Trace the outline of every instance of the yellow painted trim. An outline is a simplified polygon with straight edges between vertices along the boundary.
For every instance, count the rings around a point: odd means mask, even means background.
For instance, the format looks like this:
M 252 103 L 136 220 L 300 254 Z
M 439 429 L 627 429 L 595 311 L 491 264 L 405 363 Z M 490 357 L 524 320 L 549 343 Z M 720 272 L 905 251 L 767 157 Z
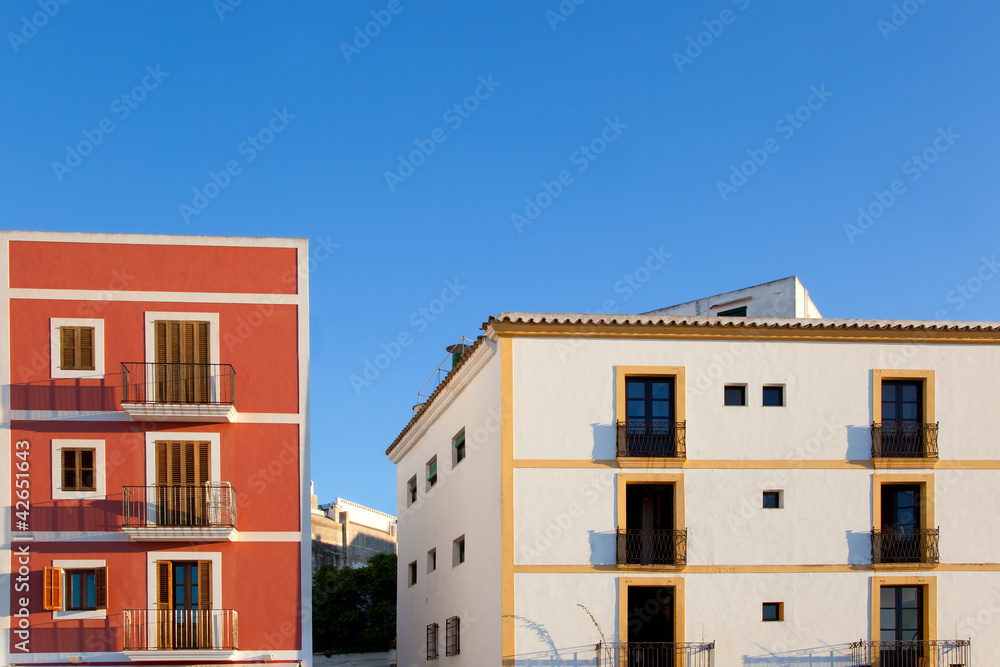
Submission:
M 677 577 L 619 577 L 618 582 L 618 642 L 626 642 L 628 637 L 628 585 L 655 587 L 674 587 L 674 642 L 683 642 L 686 624 L 685 603 L 685 578 Z
M 685 520 L 684 489 L 684 477 L 682 473 L 658 473 L 619 473 L 616 477 L 617 527 L 624 528 L 626 524 L 626 486 L 633 484 L 672 484 L 674 488 L 674 522 L 675 530 L 683 530 L 686 526 Z
M 922 530 L 936 527 L 935 519 L 934 474 L 882 474 L 874 473 L 873 477 L 872 494 L 872 525 L 874 529 L 881 529 L 881 485 L 886 484 L 919 484 L 921 488 L 921 497 L 920 518 Z
M 875 572 L 872 564 L 819 564 L 817 565 L 713 565 L 709 566 L 689 565 L 684 569 L 684 575 L 711 574 L 755 574 L 840 573 Z M 516 565 L 515 572 L 519 574 L 595 574 L 621 572 L 617 565 Z M 1000 563 L 963 563 L 959 564 L 943 564 L 932 568 L 924 566 L 924 569 L 936 572 L 1000 572 Z
M 627 420 L 625 382 L 626 377 L 675 377 L 675 395 L 674 420 L 678 422 L 686 422 L 686 370 L 684 366 L 615 366 L 615 406 L 616 422 Z
M 679 467 L 687 469 L 819 469 L 824 470 L 873 469 L 890 467 L 896 469 L 922 469 L 932 467 L 938 469 L 984 470 L 1000 470 L 1000 460 L 936 460 L 929 462 L 912 459 L 894 459 L 828 460 L 691 460 L 677 461 Z M 616 460 L 562 459 L 514 459 L 513 468 L 541 469 L 600 469 L 633 467 Z M 641 460 L 666 461 L 666 459 L 638 459 Z M 658 464 L 650 467 L 667 467 Z M 891 461 L 893 465 L 884 465 Z
M 924 588 L 924 615 L 923 620 L 925 632 L 924 639 L 933 641 L 937 639 L 937 579 L 933 576 L 910 576 L 908 577 L 873 577 L 871 583 L 871 613 L 870 640 L 876 640 L 880 639 L 880 587 L 885 586 L 920 586 Z
M 723 340 L 785 341 L 864 342 L 880 343 L 905 342 L 936 344 L 1000 344 L 1000 334 L 994 331 L 917 330 L 895 329 L 833 328 L 744 326 L 716 326 L 677 324 L 668 325 L 630 324 L 591 324 L 507 323 L 492 321 L 490 325 L 495 333 L 502 336 L 580 338 Z
M 502 535 L 501 550 L 501 588 L 502 665 L 513 666 L 515 662 L 515 631 L 514 518 L 513 393 L 513 340 L 508 337 L 500 337 L 501 385 L 501 531 Z
M 923 380 L 923 423 L 936 423 L 935 396 L 935 370 L 880 369 L 872 369 L 872 422 L 881 424 L 881 380 Z

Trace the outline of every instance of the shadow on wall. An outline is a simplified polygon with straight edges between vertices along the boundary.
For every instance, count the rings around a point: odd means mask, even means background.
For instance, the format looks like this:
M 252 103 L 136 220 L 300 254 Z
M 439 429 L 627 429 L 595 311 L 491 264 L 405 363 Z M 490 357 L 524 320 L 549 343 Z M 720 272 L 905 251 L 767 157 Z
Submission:
M 863 460 L 871 458 L 871 425 L 863 426 L 846 426 L 847 444 L 846 459 L 851 460 Z
M 852 657 L 849 643 L 824 646 L 777 653 L 769 653 L 752 656 L 744 655 L 742 664 L 767 667 L 853 667 Z
M 99 379 L 58 379 L 9 385 L 12 410 L 61 410 L 103 412 L 117 410 L 119 406 L 121 374 L 109 374 Z
M 612 565 L 616 563 L 616 533 L 612 532 L 604 532 L 588 530 L 590 547 L 591 552 L 590 559 L 590 564 L 595 565 Z
M 616 429 L 615 425 L 592 423 L 593 442 L 592 457 L 593 460 L 614 460 L 616 457 Z
M 518 667 L 593 667 L 597 664 L 597 650 L 596 645 L 588 645 L 562 648 L 536 652 L 519 653 L 513 656 Z
M 851 565 L 869 565 L 871 562 L 871 532 L 846 531 L 846 536 L 848 547 L 848 563 Z

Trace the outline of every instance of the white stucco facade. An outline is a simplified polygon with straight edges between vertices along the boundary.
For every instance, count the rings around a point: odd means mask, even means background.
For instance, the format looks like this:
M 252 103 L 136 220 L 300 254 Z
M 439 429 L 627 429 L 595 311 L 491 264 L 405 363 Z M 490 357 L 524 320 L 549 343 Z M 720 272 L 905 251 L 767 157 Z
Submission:
M 1000 537 L 992 506 L 1000 481 L 995 435 L 1000 425 L 1000 390 L 994 380 L 1000 367 L 1000 330 L 989 324 L 821 320 L 796 279 L 796 319 L 739 320 L 711 317 L 669 319 L 656 315 L 593 319 L 583 315 L 505 314 L 489 321 L 483 341 L 391 448 L 400 494 L 399 664 L 595 665 L 597 642 L 630 642 L 630 587 L 661 587 L 671 590 L 672 642 L 714 642 L 714 665 L 853 665 L 849 642 L 879 640 L 881 591 L 918 590 L 921 640 L 971 640 L 971 664 L 988 665 L 1000 654 Z M 685 457 L 630 460 L 617 449 L 616 422 L 623 417 L 624 378 L 657 375 L 672 376 L 686 431 Z M 630 484 L 672 488 L 675 529 L 686 531 L 686 559 L 666 566 L 626 562 L 615 547 L 629 508 L 623 504 Z M 925 421 L 938 425 L 938 457 L 872 459 L 872 423 L 879 420 L 882 381 L 918 378 Z M 907 562 L 873 563 L 872 530 L 881 527 L 883 486 L 919 486 L 921 528 L 939 528 L 939 554 Z M 437 494 L 406 512 L 406 483 L 436 451 L 440 459 L 455 432 L 485 415 L 500 414 L 500 424 L 453 476 L 439 481 Z M 477 575 L 472 581 L 441 571 L 408 588 L 406 564 L 416 558 L 423 576 L 423 555 L 433 542 L 445 544 L 471 520 L 491 553 L 468 557 Z M 426 625 L 468 605 L 476 605 L 477 621 L 467 636 L 463 620 L 461 658 L 425 659 Z M 762 387 L 783 386 L 782 406 L 763 406 Z M 745 386 L 746 405 L 725 405 L 724 387 Z M 780 621 L 763 621 L 764 604 L 780 604 Z M 779 492 L 780 507 L 764 509 L 762 492 Z

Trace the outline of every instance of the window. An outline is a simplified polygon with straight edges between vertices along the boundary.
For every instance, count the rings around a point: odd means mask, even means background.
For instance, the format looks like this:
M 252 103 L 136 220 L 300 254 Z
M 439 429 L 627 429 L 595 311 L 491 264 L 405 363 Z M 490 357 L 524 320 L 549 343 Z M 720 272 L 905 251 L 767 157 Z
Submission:
M 427 552 L 427 572 L 430 573 L 436 571 L 436 549 L 432 549 Z
M 782 507 L 782 495 L 781 491 L 763 491 L 763 509 L 777 509 Z
M 627 422 L 670 422 L 674 420 L 675 390 L 673 377 L 656 378 L 650 377 L 626 379 L 627 411 Z
M 625 378 L 625 420 L 617 423 L 617 457 L 650 457 L 683 458 L 685 454 L 684 441 L 684 424 L 677 423 L 677 403 L 675 377 L 659 376 Z
M 105 567 L 70 568 L 58 567 L 45 567 L 43 573 L 43 609 L 56 611 L 61 610 L 77 612 L 82 611 L 105 610 L 107 606 L 107 572 Z
M 462 461 L 463 461 L 466 456 L 465 430 L 463 429 L 453 440 L 453 465 L 456 465 Z
M 465 562 L 465 537 L 464 535 L 453 541 L 453 566 L 456 566 Z
M 880 591 L 880 609 L 879 620 L 881 641 L 898 642 L 920 641 L 924 638 L 923 617 L 923 598 L 921 586 L 881 586 Z M 900 662 L 891 664 L 918 664 L 917 660 L 911 662 Z M 908 650 L 918 652 L 919 648 L 915 647 Z M 915 653 L 911 658 L 919 657 Z
M 748 306 L 743 306 L 719 312 L 718 316 L 722 317 L 723 316 L 746 317 L 748 312 Z
M 446 619 L 446 656 L 454 656 L 460 654 L 460 618 L 456 616 Z
M 172 620 L 156 624 L 155 639 L 158 649 L 212 649 L 217 639 L 212 630 L 218 627 L 218 622 L 208 623 L 203 620 L 209 618 L 205 612 L 213 609 L 214 589 L 218 578 L 213 578 L 213 560 L 155 560 L 155 600 L 158 616 Z M 203 557 L 207 555 L 203 552 L 197 555 Z
M 426 465 L 426 470 L 427 488 L 428 490 L 434 486 L 437 482 L 437 460 L 436 455 L 430 459 Z
M 872 458 L 934 459 L 938 457 L 938 425 L 935 419 L 935 370 L 924 370 L 874 369 L 872 377 Z M 922 461 L 917 467 L 934 467 Z
M 91 448 L 73 448 L 63 447 L 61 451 L 61 481 L 60 490 L 65 491 L 96 491 L 95 474 L 95 458 L 96 450 Z
M 50 318 L 50 342 L 51 378 L 98 378 L 104 375 L 104 352 L 103 345 L 104 321 L 100 319 L 62 318 Z
M 762 608 L 762 620 L 765 622 L 770 622 L 783 621 L 783 602 L 764 602 Z
M 407 506 L 409 506 L 416 502 L 417 496 L 417 480 L 415 475 L 407 482 Z
M 746 385 L 726 385 L 724 388 L 724 404 L 727 406 L 746 406 Z
M 672 566 L 683 565 L 686 561 L 686 532 L 677 528 L 675 512 L 675 485 L 668 483 L 625 483 L 625 523 L 618 525 L 617 561 L 618 565 L 661 565 Z
M 437 645 L 439 624 L 435 623 L 427 625 L 426 634 L 426 660 L 434 660 L 438 659 L 438 649 Z
M 414 561 L 409 564 L 408 569 L 408 585 L 411 586 L 415 585 L 417 582 L 417 563 L 418 562 Z
M 784 386 L 778 385 L 771 386 L 763 386 L 763 406 L 784 406 Z
M 95 327 L 71 326 L 59 326 L 60 336 L 60 370 L 95 370 L 94 347 Z

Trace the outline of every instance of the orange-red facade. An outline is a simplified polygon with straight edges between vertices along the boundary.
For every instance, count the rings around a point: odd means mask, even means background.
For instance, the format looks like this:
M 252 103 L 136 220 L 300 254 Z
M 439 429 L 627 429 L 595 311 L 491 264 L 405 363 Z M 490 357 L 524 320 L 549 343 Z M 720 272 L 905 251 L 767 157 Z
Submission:
M 2 574 L 10 574 L 0 609 L 7 622 L 0 645 L 2 664 L 40 664 L 309 662 L 308 580 L 307 495 L 308 251 L 305 240 L 51 234 L 2 232 L 0 258 L 6 268 L 0 322 L 9 342 L 0 365 L 4 383 L 4 495 Z M 200 342 L 163 333 L 194 322 L 205 338 Z

